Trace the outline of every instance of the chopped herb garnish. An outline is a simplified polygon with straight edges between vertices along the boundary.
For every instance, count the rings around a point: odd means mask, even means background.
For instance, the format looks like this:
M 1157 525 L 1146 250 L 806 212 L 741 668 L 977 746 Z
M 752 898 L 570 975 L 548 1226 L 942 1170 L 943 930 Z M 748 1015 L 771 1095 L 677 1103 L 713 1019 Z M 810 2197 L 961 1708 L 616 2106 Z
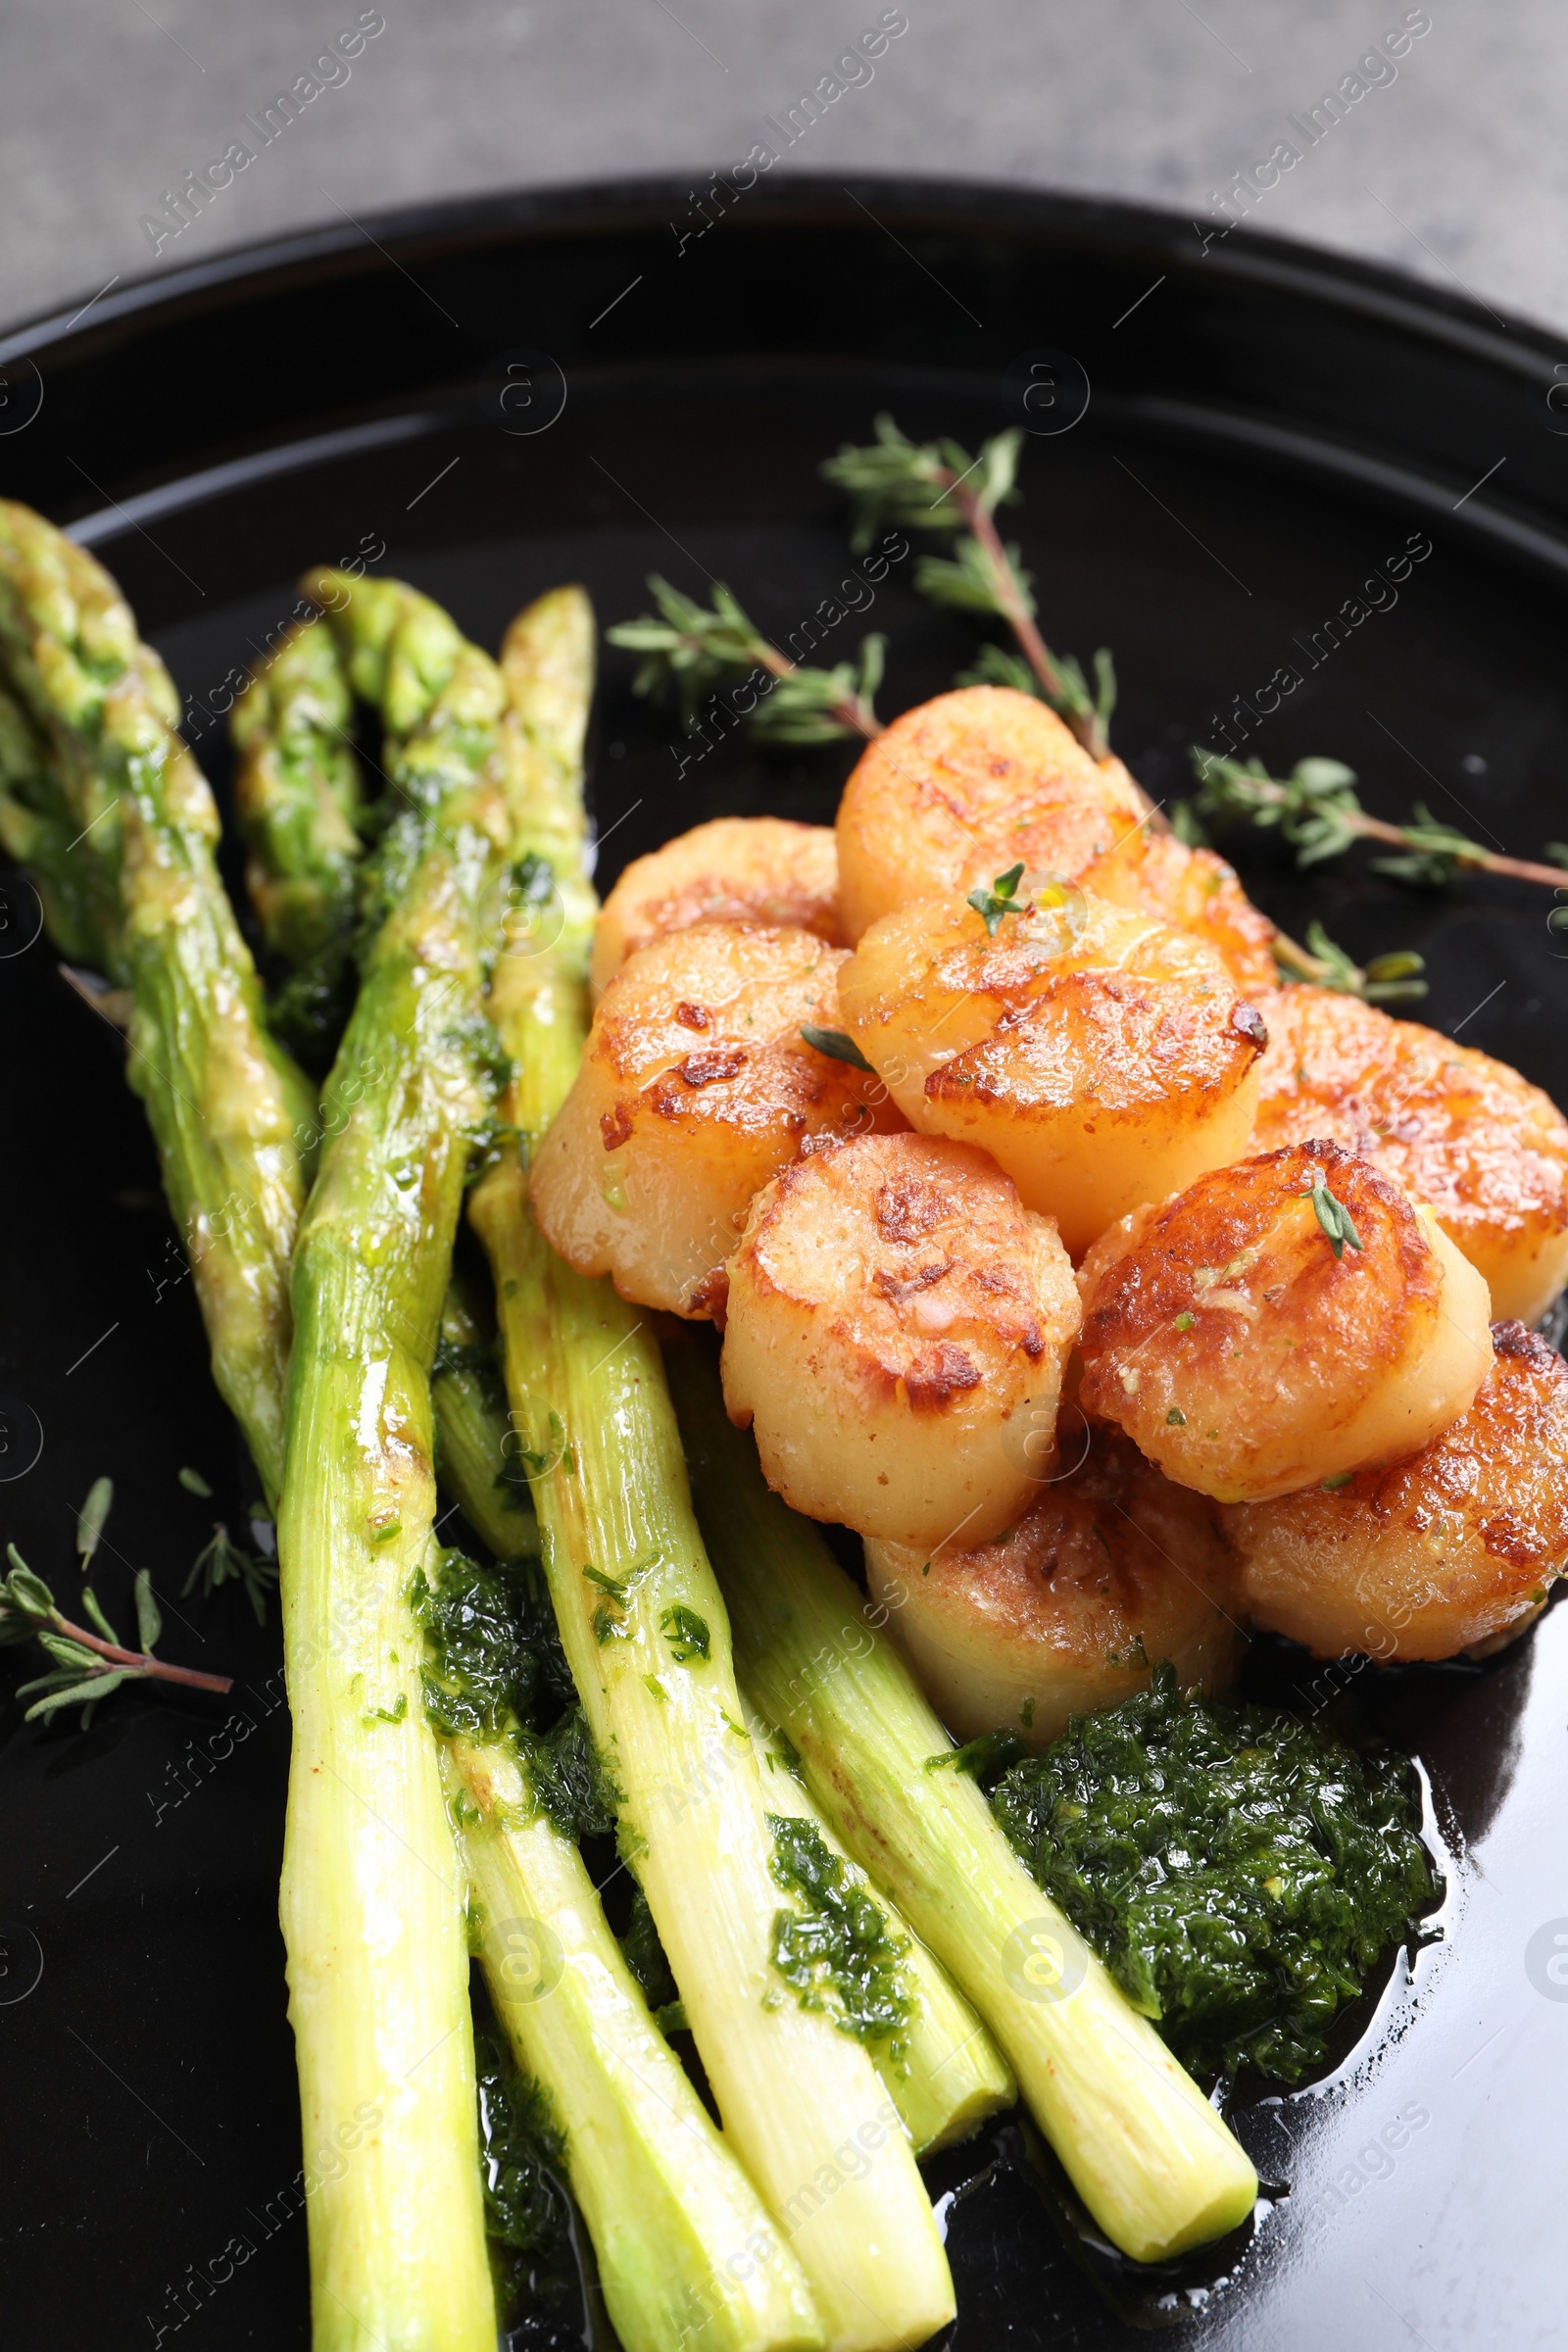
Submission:
M 697 1613 L 684 1604 L 676 1603 L 662 1611 L 660 1622 L 676 1661 L 684 1665 L 695 1659 L 707 1660 L 710 1656 L 710 1635 L 708 1623 Z
M 1364 1247 L 1348 1207 L 1330 1191 L 1322 1172 L 1314 1172 L 1309 1197 L 1318 1221 L 1332 1248 L 1336 1261 L 1342 1259 L 1347 1243 L 1359 1252 Z
M 996 876 L 992 888 L 978 887 L 967 896 L 967 904 L 983 918 L 989 937 L 994 938 L 1004 916 L 1027 911 L 1027 905 L 1019 902 L 1015 894 L 1025 869 L 1020 861 L 1004 873 Z
M 1014 1762 L 1021 1752 L 1021 1743 L 1011 1729 L 1000 1729 L 986 1733 L 967 1742 L 927 1758 L 924 1765 L 925 1771 L 950 1770 L 966 1773 L 977 1780 L 983 1780 L 991 1771 L 1003 1769 Z
M 841 1031 L 805 1024 L 799 1033 L 804 1041 L 817 1053 L 875 1076 L 874 1067 L 864 1056 L 852 1037 Z

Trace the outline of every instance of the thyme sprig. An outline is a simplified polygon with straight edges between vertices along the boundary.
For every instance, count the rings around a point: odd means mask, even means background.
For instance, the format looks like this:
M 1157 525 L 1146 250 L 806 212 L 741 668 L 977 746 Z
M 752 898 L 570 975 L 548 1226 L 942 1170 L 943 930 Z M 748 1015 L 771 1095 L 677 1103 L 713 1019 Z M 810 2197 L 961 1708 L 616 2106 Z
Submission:
M 64 1616 L 46 1583 L 27 1566 L 14 1544 L 7 1544 L 10 1571 L 0 1583 L 0 1644 L 14 1644 L 35 1638 L 55 1663 L 53 1672 L 18 1687 L 18 1698 L 37 1694 L 24 1716 L 27 1722 L 74 1704 L 82 1705 L 81 1728 L 86 1729 L 99 1702 L 129 1680 L 154 1679 L 224 1694 L 231 1687 L 231 1679 L 169 1664 L 152 1654 L 162 1632 L 162 1620 L 146 1568 L 135 1572 L 134 1596 L 140 1649 L 125 1646 L 89 1586 L 83 1588 L 82 1606 L 92 1626 L 83 1626 Z
M 1276 959 L 1284 969 L 1337 992 L 1350 994 L 1374 1004 L 1416 1001 L 1427 995 L 1424 956 L 1413 951 L 1392 951 L 1373 957 L 1365 967 L 1359 966 L 1327 933 L 1321 921 L 1314 917 L 1308 926 L 1305 953 L 1280 933 L 1275 942 Z
M 917 446 L 902 433 L 892 416 L 884 413 L 875 419 L 876 442 L 868 446 L 846 445 L 820 467 L 824 477 L 849 494 L 854 514 L 852 544 L 860 552 L 885 522 L 905 529 L 957 533 L 951 557 L 922 557 L 913 584 L 938 604 L 1000 617 L 1014 634 L 1022 658 L 989 646 L 959 683 L 1004 683 L 1037 694 L 1060 714 L 1096 760 L 1105 758 L 1116 690 L 1111 655 L 1102 647 L 1094 656 L 1094 687 L 1075 659 L 1054 655 L 1038 629 L 1031 575 L 1023 568 L 1018 545 L 1003 541 L 995 519 L 998 507 L 1019 502 L 1015 476 L 1023 434 L 1015 427 L 986 441 L 975 458 L 951 438 Z
M 1387 845 L 1399 854 L 1372 860 L 1375 870 L 1422 887 L 1444 887 L 1461 870 L 1482 871 L 1555 888 L 1568 888 L 1568 845 L 1547 844 L 1553 863 L 1519 859 L 1489 849 L 1434 817 L 1423 804 L 1413 806 L 1411 821 L 1401 826 L 1371 815 L 1360 805 L 1355 771 L 1333 758 L 1311 757 L 1299 760 L 1288 777 L 1273 777 L 1256 758 L 1242 762 L 1193 747 L 1192 757 L 1200 787 L 1195 804 L 1200 816 L 1277 828 L 1304 867 L 1344 855 L 1358 839 Z
M 715 582 L 710 607 L 702 607 L 656 573 L 646 583 L 660 611 L 607 629 L 608 643 L 645 656 L 632 683 L 637 695 L 672 694 L 689 727 L 702 701 L 721 683 L 761 670 L 769 683 L 759 693 L 749 718 L 755 736 L 778 745 L 814 745 L 857 735 L 869 741 L 884 732 L 873 704 L 884 670 L 885 638 L 875 632 L 861 641 L 857 658 L 827 669 L 799 664 L 777 651 L 745 612 L 728 587 Z
M 216 1522 L 210 1542 L 199 1552 L 181 1590 L 181 1598 L 188 1596 L 199 1588 L 202 1598 L 212 1598 L 225 1584 L 240 1583 L 259 1625 L 266 1623 L 267 1596 L 278 1587 L 277 1564 L 248 1552 L 230 1539 L 225 1523 Z

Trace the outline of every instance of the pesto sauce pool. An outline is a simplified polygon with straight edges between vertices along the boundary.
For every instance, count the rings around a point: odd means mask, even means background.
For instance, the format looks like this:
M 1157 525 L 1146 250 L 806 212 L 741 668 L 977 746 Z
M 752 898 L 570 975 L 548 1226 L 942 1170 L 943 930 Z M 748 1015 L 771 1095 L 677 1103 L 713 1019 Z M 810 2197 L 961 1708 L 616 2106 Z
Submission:
M 1360 1752 L 1280 1709 L 1250 1702 L 1238 1707 L 1182 1695 L 1168 1662 L 1156 1668 L 1152 1689 L 1103 1713 L 1076 1718 L 1050 1748 L 1009 1768 L 992 1791 L 993 1811 L 1028 1869 L 1098 1951 L 1137 2008 L 1155 2021 L 1180 2061 L 1200 2074 L 1232 2073 L 1246 2063 L 1279 2082 L 1296 2083 L 1324 2060 L 1335 2016 L 1363 1989 L 1379 1959 L 1441 1899 L 1442 1885 L 1417 1832 L 1408 1760 L 1381 1749 Z

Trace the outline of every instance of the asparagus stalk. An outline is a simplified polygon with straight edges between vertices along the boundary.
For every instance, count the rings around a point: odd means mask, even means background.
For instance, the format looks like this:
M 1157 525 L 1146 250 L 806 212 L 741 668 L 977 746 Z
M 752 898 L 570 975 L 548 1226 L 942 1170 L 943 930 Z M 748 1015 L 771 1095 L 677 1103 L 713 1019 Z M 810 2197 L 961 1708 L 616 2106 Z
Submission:
M 74 857 L 75 829 L 47 746 L 23 707 L 5 687 L 0 684 L 0 845 L 11 859 L 29 869 L 38 891 L 51 943 L 72 962 L 106 970 L 111 960 L 101 922 L 103 907 L 98 894 L 104 878 L 93 854 Z
M 538 1552 L 537 1520 L 506 1408 L 504 1380 L 496 1353 L 493 1327 L 468 1283 L 455 1274 L 444 1300 L 431 1384 L 436 1443 L 437 1479 L 498 1560 Z
M 0 658 L 47 758 L 47 778 L 34 774 L 32 854 L 38 858 L 47 908 L 66 953 L 89 954 L 130 996 L 128 1082 L 143 1099 L 159 1152 L 166 1194 L 189 1253 L 219 1387 L 239 1421 L 270 1498 L 276 1498 L 284 1470 L 283 1382 L 290 1338 L 288 1268 L 317 1133 L 314 1102 L 299 1072 L 266 1033 L 254 969 L 216 869 L 217 816 L 208 785 L 174 731 L 179 700 L 158 657 L 137 639 L 133 618 L 107 572 L 26 507 L 0 501 Z M 13 791 L 9 807 L 28 810 Z
M 1019 2090 L 1003 2055 L 941 1963 L 909 1932 L 886 1896 L 867 1886 L 891 1940 L 907 1946 L 900 1966 L 909 2012 L 895 2048 L 885 2036 L 866 2045 L 918 2155 L 930 2154 L 975 2134 L 986 2117 L 1012 2103 Z M 435 1383 L 442 1481 L 480 1535 L 488 1518 L 506 1542 L 515 1529 L 495 1497 L 509 1478 L 503 1445 L 512 1427 L 501 1414 L 478 1403 L 466 1419 L 462 1447 L 450 1446 L 441 1391 L 460 1376 L 436 1374 Z M 808 1822 L 830 1851 L 865 1884 L 794 1770 L 788 1749 L 744 1697 L 743 1721 L 757 1750 L 768 1811 Z M 453 1324 L 455 1283 L 442 1317 L 442 1344 Z M 478 1331 L 475 1318 L 465 1329 Z
M 277 650 L 259 666 L 234 704 L 229 729 L 236 756 L 234 797 L 247 848 L 246 887 L 270 949 L 292 969 L 272 999 L 272 1025 L 317 1052 L 338 1035 L 352 1001 L 354 934 L 363 844 L 357 824 L 365 804 L 359 765 L 349 737 L 354 702 L 329 620 L 322 614 L 291 626 Z M 462 1496 L 471 1524 L 499 1559 L 537 1549 L 537 1533 L 525 1480 L 507 1446 L 504 1388 L 484 1306 L 455 1279 L 444 1305 L 432 1380 L 439 1480 Z M 9 740 L 4 703 L 0 703 L 0 781 Z M 7 811 L 0 799 L 0 837 Z
M 290 624 L 275 651 L 257 667 L 233 708 L 229 730 L 237 755 L 233 784 L 236 818 L 249 852 L 245 882 L 270 948 L 296 966 L 342 941 L 354 918 L 356 875 L 363 846 L 354 820 L 365 803 L 359 763 L 348 737 L 353 704 L 329 623 L 322 615 Z
M 676 1431 L 653 1336 L 610 1290 L 554 1261 L 531 1219 L 520 1153 L 510 1145 L 472 1194 L 470 1215 L 492 1259 L 514 1418 L 532 1453 L 544 1562 L 565 1651 L 595 1737 L 622 1789 L 621 1839 L 650 1902 L 731 2141 L 803 2264 L 832 2347 L 916 2346 L 953 2316 L 952 2283 L 907 2141 L 864 2051 L 826 2018 L 783 1999 L 768 1957 L 778 1891 L 769 1873 L 771 1842 L 757 1757 L 741 1722 L 723 1609 L 691 1514 Z M 585 973 L 593 899 L 568 858 L 581 750 L 523 696 L 518 724 L 538 757 L 543 838 L 559 844 L 561 888 L 507 945 L 492 986 L 492 1014 L 518 1071 L 506 1113 L 527 1145 L 537 1139 L 569 1085 L 586 1028 Z M 565 631 L 566 612 L 534 611 L 515 625 L 503 662 L 522 667 L 530 636 Z
M 296 1333 L 288 1391 L 288 1467 L 278 1526 L 285 1648 L 294 1732 L 281 1902 L 308 2153 L 364 2124 L 351 2160 L 320 2180 L 309 2209 L 315 2352 L 371 2345 L 494 2352 L 496 2322 L 484 2242 L 462 1877 L 445 1809 L 437 1745 L 421 1712 L 421 1637 L 410 1592 L 416 1569 L 434 1566 L 429 1375 L 462 1198 L 469 1132 L 484 1114 L 477 1000 L 510 826 L 498 751 L 503 690 L 495 665 L 397 583 L 313 574 L 306 589 L 328 608 L 352 676 L 382 710 L 388 772 L 404 806 L 382 836 L 372 904 L 383 916 L 364 958 L 360 993 L 324 1094 L 331 1135 L 299 1238 L 293 1283 Z
M 910 2012 L 896 2043 L 888 2037 L 869 2043 L 873 2060 L 918 2154 L 925 2155 L 972 2136 L 987 2117 L 1013 2102 L 1018 2088 L 996 2043 L 939 1961 L 908 1931 L 895 1905 L 857 1867 L 800 1777 L 793 1757 L 761 1715 L 746 1703 L 744 1720 L 760 1760 L 768 1811 L 809 1824 L 828 1853 L 841 1862 L 880 1911 L 886 1935 L 906 1946 L 900 1965 Z
M 819 1534 L 767 1490 L 750 1440 L 726 1421 L 715 1372 L 690 1338 L 668 1352 L 703 1526 L 730 1611 L 740 1668 L 762 1709 L 796 1743 L 812 1791 L 843 1839 L 966 1991 L 1013 2065 L 1026 2098 L 1094 2218 L 1121 2250 L 1139 2261 L 1160 2260 L 1219 2235 L 1247 2218 L 1256 2197 L 1256 2174 L 1222 2121 L 1062 1915 L 1026 1875 L 970 1777 L 944 1764 L 953 1744 L 868 1606 L 834 1561 Z
M 696 2340 L 709 2352 L 772 2352 L 822 2345 L 823 2337 L 805 2280 L 657 2026 L 612 1936 L 577 1849 L 539 1812 L 523 1767 L 505 1742 L 458 1740 L 446 1745 L 445 1772 L 474 1900 L 481 1953 L 492 1999 L 520 2063 L 545 2089 L 564 2136 L 570 2182 L 594 2242 L 607 2308 L 625 2352 L 676 2352 Z

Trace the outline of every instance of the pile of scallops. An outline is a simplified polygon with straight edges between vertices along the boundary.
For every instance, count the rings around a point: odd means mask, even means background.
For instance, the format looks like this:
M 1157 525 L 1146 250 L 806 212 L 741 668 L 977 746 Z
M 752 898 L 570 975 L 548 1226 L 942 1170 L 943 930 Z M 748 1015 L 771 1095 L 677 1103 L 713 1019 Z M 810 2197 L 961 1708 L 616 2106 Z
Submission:
M 1507 1065 L 1339 993 L 1277 982 L 1271 928 L 1223 860 L 1165 832 L 1120 762 L 1094 760 L 1049 709 L 1008 688 L 971 687 L 906 712 L 859 759 L 831 830 L 764 818 L 710 821 L 629 866 L 602 908 L 591 973 L 597 1006 L 579 1078 L 537 1156 L 531 1192 L 540 1227 L 562 1256 L 642 1305 L 719 1325 L 727 1409 L 754 1432 L 766 1478 L 795 1509 L 862 1536 L 870 1588 L 938 1708 L 959 1738 L 1005 1725 L 1041 1745 L 1076 1711 L 1116 1703 L 1170 1658 L 1184 1687 L 1222 1688 L 1252 1627 L 1287 1635 L 1320 1655 L 1431 1660 L 1498 1646 L 1529 1624 L 1568 1558 L 1568 1367 L 1532 1330 L 1568 1279 L 1568 1121 Z

